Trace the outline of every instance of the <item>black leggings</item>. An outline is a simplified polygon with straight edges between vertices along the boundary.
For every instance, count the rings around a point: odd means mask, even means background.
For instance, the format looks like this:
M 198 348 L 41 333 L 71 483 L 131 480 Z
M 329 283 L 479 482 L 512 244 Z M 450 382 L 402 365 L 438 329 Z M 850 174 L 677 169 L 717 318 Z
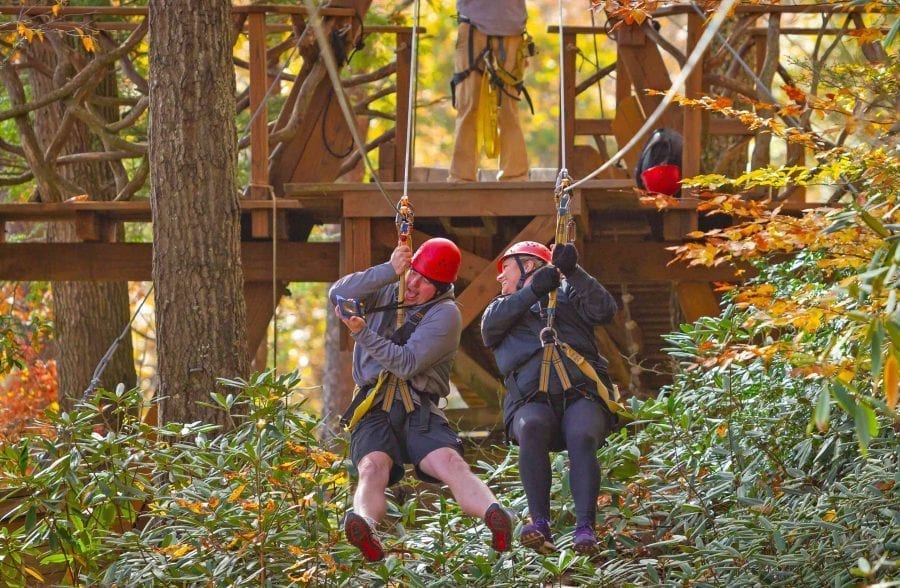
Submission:
M 520 474 L 532 519 L 550 518 L 550 502 L 551 476 L 550 451 L 563 445 L 568 450 L 570 464 L 569 477 L 577 522 L 594 524 L 599 491 L 600 469 L 596 454 L 612 427 L 614 418 L 601 403 L 580 397 L 566 405 L 560 419 L 550 404 L 537 401 L 526 403 L 515 412 L 510 428 L 511 438 L 520 445 L 519 464 Z

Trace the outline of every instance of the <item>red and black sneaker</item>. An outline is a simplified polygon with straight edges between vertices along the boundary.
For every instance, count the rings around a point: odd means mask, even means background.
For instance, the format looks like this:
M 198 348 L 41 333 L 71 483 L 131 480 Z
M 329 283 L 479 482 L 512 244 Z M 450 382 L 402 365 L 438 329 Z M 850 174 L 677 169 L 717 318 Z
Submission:
M 384 551 L 379 540 L 365 518 L 352 512 L 348 512 L 345 518 L 344 527 L 345 534 L 348 542 L 360 549 L 365 559 L 369 562 L 376 562 L 384 559 Z
M 484 522 L 492 534 L 492 547 L 495 551 L 504 552 L 509 550 L 511 546 L 511 540 L 514 523 L 513 518 L 509 511 L 501 506 L 499 503 L 493 503 L 487 510 L 484 516 Z

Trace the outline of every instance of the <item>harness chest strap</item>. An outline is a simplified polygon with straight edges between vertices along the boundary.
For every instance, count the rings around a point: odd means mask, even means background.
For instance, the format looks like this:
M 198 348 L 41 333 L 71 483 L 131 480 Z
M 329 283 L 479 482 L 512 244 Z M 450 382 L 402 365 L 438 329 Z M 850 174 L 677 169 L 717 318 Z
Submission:
M 602 381 L 593 366 L 579 353 L 575 349 L 563 342 L 558 342 L 554 344 L 549 344 L 544 347 L 539 382 L 539 391 L 545 393 L 549 390 L 550 366 L 554 368 L 564 390 L 572 388 L 571 381 L 560 356 L 560 349 L 577 366 L 582 373 L 595 383 L 598 396 L 602 399 L 609 409 L 615 414 L 626 413 L 625 407 L 619 402 L 620 398 L 618 388 L 614 386 L 611 392 Z

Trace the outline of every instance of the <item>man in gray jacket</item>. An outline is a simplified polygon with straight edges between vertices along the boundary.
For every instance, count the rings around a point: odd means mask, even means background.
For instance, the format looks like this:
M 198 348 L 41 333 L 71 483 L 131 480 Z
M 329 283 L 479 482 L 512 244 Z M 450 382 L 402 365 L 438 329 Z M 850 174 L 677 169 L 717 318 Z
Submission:
M 403 479 L 405 462 L 412 464 L 418 477 L 426 481 L 446 484 L 464 512 L 472 516 L 482 517 L 492 535 L 492 547 L 498 551 L 508 551 L 513 527 L 512 517 L 498 502 L 488 486 L 474 474 L 464 460 L 462 443 L 436 404 L 450 392 L 449 377 L 462 332 L 461 315 L 454 298 L 453 285 L 462 259 L 458 247 L 447 239 L 437 238 L 423 242 L 414 255 L 406 244 L 397 246 L 388 262 L 346 276 L 333 285 L 328 295 L 354 340 L 353 375 L 357 388 L 353 402 L 342 420 L 351 431 L 351 459 L 360 476 L 353 500 L 353 511 L 348 513 L 343 524 L 348 541 L 359 548 L 367 561 L 380 561 L 385 554 L 374 528 L 387 512 L 385 489 Z M 403 276 L 405 289 L 402 305 L 398 303 L 398 276 Z M 398 306 L 407 318 L 401 327 L 397 327 Z
M 580 553 L 591 553 L 596 549 L 595 524 L 600 472 L 596 453 L 617 420 L 600 395 L 601 389 L 610 397 L 613 386 L 606 373 L 607 360 L 599 354 L 593 334 L 594 327 L 610 321 L 617 310 L 617 305 L 612 295 L 577 263 L 578 255 L 574 244 L 558 244 L 552 252 L 541 243 L 526 241 L 515 244 L 507 250 L 498 263 L 501 294 L 489 304 L 483 315 L 481 326 L 483 341 L 493 351 L 507 391 L 504 403 L 504 415 L 508 439 L 520 446 L 519 462 L 520 473 L 532 522 L 523 526 L 519 540 L 526 546 L 543 553 L 555 551 L 550 524 L 551 451 L 568 450 L 570 464 L 569 478 L 577 518 L 572 547 Z M 554 324 L 556 339 L 587 361 L 579 367 L 567 353 L 561 356 L 563 372 L 542 368 L 544 344 L 552 345 L 556 342 L 546 340 L 548 293 L 558 288 Z M 561 282 L 560 271 L 566 279 Z

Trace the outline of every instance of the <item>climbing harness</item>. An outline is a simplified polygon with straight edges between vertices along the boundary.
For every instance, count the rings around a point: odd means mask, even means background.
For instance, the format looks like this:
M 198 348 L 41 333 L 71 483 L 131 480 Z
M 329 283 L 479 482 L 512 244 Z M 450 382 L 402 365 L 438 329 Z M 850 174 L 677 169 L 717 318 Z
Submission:
M 557 304 L 557 290 L 552 290 L 549 294 L 549 300 L 545 309 L 546 315 L 546 325 L 539 334 L 542 348 L 542 355 L 538 391 L 546 394 L 549 390 L 551 368 L 555 372 L 563 390 L 570 390 L 574 386 L 563 362 L 563 355 L 574 363 L 583 374 L 595 384 L 597 396 L 604 402 L 613 414 L 622 414 L 627 410 L 619 403 L 619 390 L 614 384 L 611 390 L 605 385 L 594 367 L 584 357 L 568 344 L 559 340 L 554 324 Z M 554 193 L 557 215 L 555 238 L 556 244 L 569 243 L 575 241 L 575 224 L 570 213 L 570 196 L 566 189 L 572 181 L 564 167 L 558 175 Z
M 485 47 L 476 55 L 474 49 L 475 27 L 469 18 L 459 14 L 457 18 L 458 24 L 468 24 L 468 66 L 463 70 L 453 74 L 450 84 L 452 105 L 456 107 L 456 87 L 465 80 L 474 72 L 481 73 L 481 82 L 479 86 L 478 110 L 476 120 L 477 148 L 484 153 L 486 157 L 495 158 L 499 153 L 499 109 L 504 94 L 511 99 L 518 101 L 520 95 L 524 98 L 532 114 L 534 114 L 533 103 L 524 84 L 524 72 L 527 59 L 535 54 L 533 40 L 527 33 L 523 33 L 523 40 L 517 50 L 513 67 L 511 71 L 504 67 L 506 52 L 502 36 L 487 35 Z

